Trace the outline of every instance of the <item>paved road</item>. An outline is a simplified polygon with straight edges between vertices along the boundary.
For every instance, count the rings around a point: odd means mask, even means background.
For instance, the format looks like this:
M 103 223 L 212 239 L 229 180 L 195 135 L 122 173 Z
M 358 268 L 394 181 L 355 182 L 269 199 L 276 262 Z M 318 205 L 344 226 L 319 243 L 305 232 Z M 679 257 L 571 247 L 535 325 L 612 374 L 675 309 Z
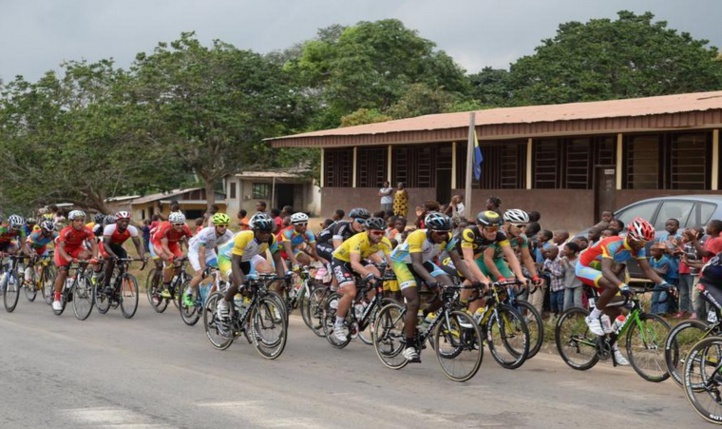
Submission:
M 442 427 L 570 428 L 625 427 L 680 428 L 706 424 L 690 409 L 681 390 L 670 380 L 657 385 L 643 381 L 629 368 L 613 368 L 606 362 L 584 373 L 570 369 L 555 355 L 541 354 L 515 371 L 501 369 L 487 352 L 479 374 L 465 384 L 446 380 L 430 350 L 423 352 L 423 363 L 395 371 L 382 367 L 372 348 L 356 341 L 343 350 L 332 349 L 325 339 L 316 338 L 297 316 L 292 316 L 289 342 L 282 356 L 273 362 L 262 359 L 252 346 L 241 340 L 225 351 L 212 350 L 200 325 L 186 327 L 172 305 L 165 314 L 155 314 L 143 297 L 135 319 L 125 320 L 117 309 L 104 316 L 95 312 L 84 323 L 76 320 L 70 307 L 59 318 L 42 302 L 28 303 L 23 296 L 14 314 L 0 312 L 0 329 L 2 374 L 0 378 L 0 428 L 77 428 L 94 427 L 117 428 L 279 428 L 393 428 L 438 425 Z

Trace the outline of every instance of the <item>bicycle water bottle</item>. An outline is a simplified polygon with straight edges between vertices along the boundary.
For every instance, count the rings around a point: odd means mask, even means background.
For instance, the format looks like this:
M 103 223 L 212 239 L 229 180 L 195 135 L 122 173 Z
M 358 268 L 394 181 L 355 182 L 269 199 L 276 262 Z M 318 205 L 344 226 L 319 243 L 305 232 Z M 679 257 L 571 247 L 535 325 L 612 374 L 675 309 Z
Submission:
M 615 320 L 613 324 L 612 323 L 612 328 L 613 332 L 617 334 L 620 332 L 626 321 L 626 317 L 625 316 L 620 314 Z
M 615 331 L 613 327 L 610 319 L 608 315 L 604 314 L 600 317 L 600 319 L 603 331 L 606 333 L 611 333 Z
M 355 310 L 356 318 L 359 319 L 362 317 L 364 310 L 365 306 L 361 303 L 358 303 L 354 305 Z
M 486 311 L 486 307 L 480 307 L 474 312 L 473 316 L 472 316 L 477 323 L 477 324 L 480 323 L 483 318 Z
M 65 283 L 65 289 L 67 290 L 71 288 L 74 281 L 74 276 L 72 277 L 67 277 Z
M 708 313 L 707 317 L 707 321 L 710 323 L 716 323 L 717 321 L 717 315 L 715 310 L 713 309 L 711 309 Z

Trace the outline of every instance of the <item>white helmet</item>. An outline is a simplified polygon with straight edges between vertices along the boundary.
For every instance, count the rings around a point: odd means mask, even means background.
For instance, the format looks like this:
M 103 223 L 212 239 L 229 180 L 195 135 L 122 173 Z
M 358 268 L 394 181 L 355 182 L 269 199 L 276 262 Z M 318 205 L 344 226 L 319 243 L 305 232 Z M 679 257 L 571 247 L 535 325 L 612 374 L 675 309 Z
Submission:
M 169 222 L 173 224 L 179 224 L 184 223 L 186 222 L 186 218 L 184 214 L 180 212 L 174 212 L 170 214 L 168 218 Z
M 506 221 L 515 224 L 525 224 L 529 223 L 529 218 L 528 214 L 524 211 L 519 209 L 510 209 L 504 212 L 503 219 Z
M 295 225 L 303 223 L 307 223 L 309 219 L 308 215 L 302 212 L 298 212 L 291 215 L 291 223 Z
M 73 220 L 77 218 L 85 218 L 86 216 L 85 212 L 81 210 L 72 210 L 68 215 L 68 219 L 72 221 Z
M 9 226 L 16 229 L 22 228 L 25 222 L 25 221 L 21 216 L 17 215 L 13 215 L 9 216 L 8 221 Z

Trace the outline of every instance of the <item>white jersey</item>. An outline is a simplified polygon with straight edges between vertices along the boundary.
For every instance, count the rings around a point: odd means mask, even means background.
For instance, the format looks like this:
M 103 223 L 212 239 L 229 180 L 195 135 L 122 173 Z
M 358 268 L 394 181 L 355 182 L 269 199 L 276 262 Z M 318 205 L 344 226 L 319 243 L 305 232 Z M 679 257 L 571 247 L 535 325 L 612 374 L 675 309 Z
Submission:
M 233 233 L 227 229 L 219 238 L 216 233 L 215 226 L 204 228 L 189 240 L 189 252 L 197 252 L 201 247 L 205 247 L 207 249 L 213 249 L 217 246 L 219 246 L 227 242 L 233 238 Z

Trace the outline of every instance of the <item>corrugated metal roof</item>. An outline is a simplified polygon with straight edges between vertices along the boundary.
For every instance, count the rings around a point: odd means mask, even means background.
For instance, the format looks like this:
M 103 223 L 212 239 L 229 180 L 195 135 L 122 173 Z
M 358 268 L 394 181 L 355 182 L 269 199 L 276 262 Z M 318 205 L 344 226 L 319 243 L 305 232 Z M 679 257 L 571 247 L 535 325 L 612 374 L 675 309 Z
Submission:
M 540 105 L 509 108 L 499 108 L 476 111 L 476 126 L 512 124 L 527 124 L 547 122 L 590 120 L 626 117 L 638 117 L 676 113 L 705 111 L 722 109 L 722 91 L 691 93 L 642 98 L 549 105 Z M 286 139 L 310 139 L 319 137 L 373 135 L 389 133 L 424 131 L 460 128 L 469 126 L 469 112 L 456 112 L 458 113 L 436 114 L 392 121 L 312 132 L 266 139 L 270 142 L 279 142 Z
M 186 193 L 186 192 L 198 190 L 204 188 L 197 187 L 193 187 L 195 188 L 179 189 L 173 190 L 168 192 L 152 194 L 132 201 L 131 205 L 143 204 L 149 202 L 155 201 L 161 199 L 165 199 L 170 198 Z

